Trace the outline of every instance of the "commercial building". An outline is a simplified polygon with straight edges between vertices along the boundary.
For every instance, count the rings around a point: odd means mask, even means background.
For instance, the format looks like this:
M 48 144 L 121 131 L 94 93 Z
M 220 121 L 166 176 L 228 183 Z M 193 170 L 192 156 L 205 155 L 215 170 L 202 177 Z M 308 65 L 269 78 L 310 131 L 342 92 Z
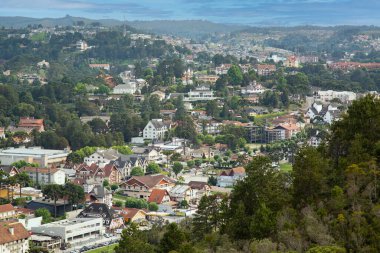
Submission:
M 17 222 L 0 222 L 0 253 L 23 253 L 28 252 L 29 248 L 29 240 L 30 234 L 21 223 Z
M 60 164 L 65 162 L 69 152 L 68 150 L 59 150 L 43 149 L 40 147 L 31 147 L 29 148 L 22 147 L 18 148 L 11 148 L 0 150 L 0 163 L 3 165 L 10 165 L 15 162 L 23 160 L 29 163 L 38 163 L 42 167 L 49 167 L 53 165 Z
M 62 220 L 46 224 L 36 227 L 32 227 L 32 232 L 38 234 L 45 235 L 53 237 L 60 237 L 63 244 L 72 244 L 83 241 L 88 240 L 92 238 L 96 238 L 100 235 L 104 234 L 105 230 L 102 218 L 76 218 L 70 219 Z

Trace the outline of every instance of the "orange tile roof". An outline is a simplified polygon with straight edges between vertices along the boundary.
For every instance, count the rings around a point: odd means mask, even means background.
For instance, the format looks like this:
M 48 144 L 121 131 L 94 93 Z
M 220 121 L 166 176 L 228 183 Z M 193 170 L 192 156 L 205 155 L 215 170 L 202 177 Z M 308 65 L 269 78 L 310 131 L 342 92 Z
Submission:
M 3 204 L 5 205 L 0 205 L 0 213 L 8 212 L 13 211 L 16 209 L 10 204 Z
M 154 202 L 158 204 L 161 204 L 166 194 L 167 196 L 168 194 L 167 190 L 161 189 L 153 189 L 148 199 L 148 202 Z
M 0 222 L 0 245 L 3 244 L 13 242 L 15 241 L 29 238 L 30 234 L 29 233 L 21 223 L 17 222 Z M 10 231 L 10 227 L 14 229 L 13 235 Z
M 146 214 L 145 210 L 141 209 L 133 208 L 123 208 L 121 214 L 124 218 L 131 219 L 140 211 L 144 212 L 145 216 Z
M 44 168 L 28 167 L 22 167 L 20 170 L 20 172 L 36 172 L 45 174 L 49 173 L 53 174 L 57 172 L 59 170 L 56 168 Z

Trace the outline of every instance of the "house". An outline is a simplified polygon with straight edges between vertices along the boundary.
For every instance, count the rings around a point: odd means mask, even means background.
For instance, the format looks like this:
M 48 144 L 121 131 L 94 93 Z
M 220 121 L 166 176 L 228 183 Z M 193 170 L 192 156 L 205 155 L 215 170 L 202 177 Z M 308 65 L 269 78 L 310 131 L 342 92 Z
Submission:
M 206 83 L 215 84 L 216 82 L 219 78 L 219 76 L 217 75 L 209 75 L 201 74 L 196 76 L 197 80 L 201 83 Z
M 154 188 L 155 189 L 161 189 L 170 190 L 175 185 L 175 181 L 161 174 L 154 174 L 156 175 L 134 176 L 132 177 L 124 183 L 120 185 L 125 195 L 132 197 L 148 200 Z
M 299 62 L 298 57 L 293 55 L 294 56 L 289 56 L 285 62 L 283 63 L 285 67 L 294 68 L 298 68 L 299 66 Z
M 0 150 L 0 163 L 3 165 L 10 165 L 15 162 L 23 160 L 29 163 L 37 163 L 43 167 L 47 167 L 58 164 L 65 163 L 67 157 L 70 151 L 66 150 L 59 150 L 43 149 L 39 147 L 31 147 L 27 148 L 23 147 L 17 148 L 11 148 Z
M 106 204 L 102 203 L 93 203 L 88 206 L 82 211 L 78 214 L 77 218 L 94 218 L 101 217 L 101 224 L 105 227 L 109 228 L 110 229 L 115 229 L 120 227 L 123 225 L 123 221 L 121 217 L 115 213 L 115 211 L 110 208 Z
M 215 73 L 218 75 L 222 75 L 227 74 L 229 69 L 231 68 L 232 64 L 223 64 L 215 68 Z
M 0 205 L 0 220 L 6 220 L 11 219 L 16 217 L 16 211 L 12 204 L 3 204 L 5 205 Z
M 158 204 L 161 204 L 169 202 L 171 200 L 170 197 L 169 192 L 165 189 L 153 189 L 151 192 L 150 197 L 149 195 L 148 201 L 149 203 L 154 202 Z
M 148 165 L 148 161 L 146 157 L 134 154 L 132 155 L 121 155 L 119 158 L 112 162 L 116 167 L 121 174 L 121 177 L 124 179 L 130 176 L 131 172 L 134 167 L 140 167 L 143 169 L 144 173 L 146 172 L 146 168 Z
M 124 218 L 125 222 L 140 222 L 146 220 L 146 218 L 147 214 L 145 210 L 141 209 L 133 208 L 123 208 L 120 213 L 120 215 Z
M 117 95 L 124 94 L 135 94 L 138 89 L 137 90 L 137 86 L 135 82 L 129 82 L 126 84 L 120 84 L 114 87 L 112 93 L 113 94 L 119 94 Z
M 50 66 L 49 62 L 48 62 L 44 60 L 42 60 L 42 61 L 37 63 L 37 67 L 42 68 L 49 68 Z
M 171 200 L 178 202 L 184 201 L 184 200 L 188 202 L 188 203 L 195 199 L 197 195 L 196 196 L 196 191 L 189 186 L 187 185 L 175 185 L 169 192 L 169 193 Z
M 80 40 L 76 42 L 76 49 L 82 52 L 87 50 L 89 48 L 87 42 L 82 40 Z
M 244 87 L 242 87 L 241 92 L 242 95 L 261 94 L 264 93 L 267 89 L 263 86 L 260 84 L 256 83 L 256 81 L 254 81 L 254 83 Z
M 102 218 L 97 217 L 95 218 L 82 218 L 66 219 L 44 224 L 40 226 L 36 227 L 32 227 L 32 233 L 35 234 L 45 235 L 52 236 L 59 236 L 61 239 L 62 246 L 69 244 L 73 245 L 82 241 L 87 240 L 95 240 L 99 238 L 99 236 L 103 235 L 105 231 L 105 227 L 104 227 L 102 222 Z
M 66 176 L 65 172 L 61 170 L 56 168 L 52 168 L 28 167 L 24 167 L 20 169 L 20 172 L 25 172 L 29 176 L 32 181 L 38 185 L 53 184 L 64 185 L 66 180 Z
M 210 88 L 209 86 L 205 85 L 198 85 L 194 90 L 190 90 L 188 93 L 188 97 L 183 99 L 185 100 L 183 101 L 201 101 L 214 100 L 218 98 L 214 97 L 214 93 Z
M 208 147 L 204 146 L 194 150 L 190 151 L 190 156 L 193 158 L 207 158 L 205 159 L 213 158 L 215 155 L 215 151 L 210 147 Z
M 18 222 L 0 222 L 0 252 L 9 253 L 25 253 L 29 251 L 29 240 L 30 234 L 22 224 Z
M 301 131 L 299 125 L 290 123 L 282 123 L 275 127 L 275 129 L 284 129 L 285 131 L 285 139 L 289 139 L 294 136 Z
M 87 187 L 83 187 L 86 189 L 85 193 L 86 202 L 89 203 L 101 203 L 105 204 L 109 207 L 113 206 L 112 205 L 112 194 L 111 190 L 109 190 L 102 185 L 87 185 Z
M 220 187 L 233 187 L 237 181 L 241 180 L 241 179 L 245 178 L 246 174 L 245 169 L 242 167 L 237 167 L 223 172 L 218 176 L 217 181 L 217 186 Z
M 169 129 L 171 127 L 169 127 L 164 123 L 162 119 L 153 119 L 148 122 L 143 131 L 143 137 L 144 139 L 155 140 L 163 140 L 165 136 L 165 134 Z
M 76 176 L 77 178 L 81 178 L 85 180 L 90 181 L 94 183 L 101 183 L 105 181 L 103 180 L 107 180 L 110 184 L 119 184 L 121 181 L 122 176 L 120 172 L 116 167 L 115 165 L 111 163 L 104 166 L 105 167 L 100 167 L 99 165 L 95 164 L 88 165 L 84 163 L 79 166 L 76 170 Z
M 16 168 L 18 167 L 12 166 L 0 165 L 0 171 L 2 171 L 9 175 L 11 177 L 12 177 L 20 173 L 19 171 L 20 170 Z
M 35 119 L 32 117 L 21 117 L 19 122 L 18 127 L 20 129 L 24 129 L 27 131 L 25 132 L 30 132 L 33 130 L 35 130 L 39 132 L 43 132 L 44 130 L 44 120 L 42 119 Z
M 133 154 L 140 157 L 145 157 L 145 158 L 148 162 L 153 161 L 160 159 L 161 155 L 159 151 L 160 150 L 155 147 L 151 146 L 147 147 L 133 147 L 132 150 Z
M 309 118 L 311 122 L 312 121 L 319 121 L 324 122 L 328 124 L 330 124 L 334 121 L 338 120 L 340 118 L 341 112 L 338 108 L 331 105 L 332 104 L 326 105 L 324 105 L 314 102 L 308 109 L 305 114 L 305 117 Z
M 191 181 L 187 184 L 195 193 L 195 198 L 192 199 L 192 202 L 198 203 L 200 199 L 204 196 L 209 196 L 211 193 L 211 188 L 208 184 L 207 182 L 195 181 Z
M 314 99 L 319 100 L 323 102 L 329 102 L 334 99 L 340 100 L 343 103 L 348 103 L 353 101 L 357 99 L 357 94 L 353 92 L 349 91 L 338 91 L 328 90 L 326 91 L 319 91 L 314 94 Z
M 254 68 L 258 75 L 261 76 L 267 76 L 271 75 L 276 72 L 276 66 L 271 64 L 257 64 Z
M 98 150 L 89 156 L 84 158 L 84 162 L 88 165 L 95 164 L 99 165 L 99 167 L 103 167 L 113 161 L 119 158 L 121 154 L 119 154 L 116 150 L 112 149 L 105 149 L 107 150 L 102 149 L 98 149 Z
M 209 121 L 205 121 L 199 122 L 196 123 L 196 128 L 198 133 L 202 133 L 206 132 L 208 134 L 214 135 L 219 134 L 221 133 L 222 123 L 216 121 L 210 120 Z
M 157 90 L 151 93 L 151 97 L 152 96 L 154 95 L 159 97 L 160 102 L 161 101 L 165 99 L 166 95 L 165 93 L 159 90 Z

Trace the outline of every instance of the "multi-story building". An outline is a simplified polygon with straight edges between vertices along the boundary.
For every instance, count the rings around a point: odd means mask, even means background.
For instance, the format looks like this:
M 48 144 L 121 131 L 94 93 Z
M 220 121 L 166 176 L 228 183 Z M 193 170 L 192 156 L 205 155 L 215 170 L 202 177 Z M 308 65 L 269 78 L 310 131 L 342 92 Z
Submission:
M 88 49 L 88 45 L 86 41 L 80 40 L 78 41 L 77 41 L 76 45 L 76 49 L 82 51 L 84 51 Z
M 39 185 L 53 184 L 64 185 L 65 183 L 66 175 L 64 171 L 56 168 L 42 168 L 28 167 L 24 167 L 20 169 L 20 172 L 24 172 L 28 174 L 31 180 L 35 183 Z
M 59 236 L 64 244 L 72 244 L 77 243 L 82 241 L 86 241 L 92 238 L 95 239 L 100 235 L 104 234 L 105 230 L 102 218 L 76 218 L 70 219 L 62 220 L 46 224 L 36 227 L 32 227 L 32 232 L 38 234 L 46 235 L 51 236 Z
M 59 150 L 43 149 L 39 147 L 30 147 L 28 148 L 22 147 L 18 148 L 11 148 L 0 150 L 0 163 L 3 165 L 10 165 L 15 162 L 23 160 L 29 163 L 38 163 L 42 167 L 51 167 L 49 166 L 60 164 L 65 162 L 69 152 L 68 150 Z
M 114 161 L 119 158 L 121 154 L 119 154 L 116 150 L 112 149 L 98 149 L 97 151 L 90 155 L 84 158 L 84 162 L 88 165 L 95 164 L 99 165 L 99 167 L 103 167 L 113 161 Z
M 11 219 L 16 217 L 16 213 L 15 208 L 11 205 L 13 204 L 3 204 L 5 205 L 0 205 L 0 220 L 4 220 Z
M 342 102 L 345 103 L 350 102 L 354 100 L 356 100 L 357 96 L 356 93 L 348 91 L 338 91 L 328 90 L 326 91 L 318 91 L 314 96 L 314 97 L 316 100 L 320 100 L 323 102 L 328 102 L 334 99 L 338 99 Z
M 143 137 L 144 139 L 155 140 L 160 140 L 164 139 L 165 135 L 165 133 L 169 130 L 168 126 L 164 123 L 162 119 L 153 119 L 148 122 L 143 131 Z
M 275 71 L 276 73 L 276 67 L 275 65 L 267 64 L 258 64 L 255 66 L 255 70 L 259 76 L 267 76 L 272 75 Z
M 0 222 L 0 253 L 25 253 L 29 251 L 29 240 L 30 234 L 21 223 L 17 222 Z

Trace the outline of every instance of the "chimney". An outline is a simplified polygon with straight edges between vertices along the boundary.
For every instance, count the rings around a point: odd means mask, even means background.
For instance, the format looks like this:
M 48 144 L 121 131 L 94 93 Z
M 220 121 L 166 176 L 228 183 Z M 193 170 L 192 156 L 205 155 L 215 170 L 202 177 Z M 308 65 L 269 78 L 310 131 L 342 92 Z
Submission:
M 14 228 L 13 227 L 9 227 L 9 233 L 12 235 L 14 235 Z

